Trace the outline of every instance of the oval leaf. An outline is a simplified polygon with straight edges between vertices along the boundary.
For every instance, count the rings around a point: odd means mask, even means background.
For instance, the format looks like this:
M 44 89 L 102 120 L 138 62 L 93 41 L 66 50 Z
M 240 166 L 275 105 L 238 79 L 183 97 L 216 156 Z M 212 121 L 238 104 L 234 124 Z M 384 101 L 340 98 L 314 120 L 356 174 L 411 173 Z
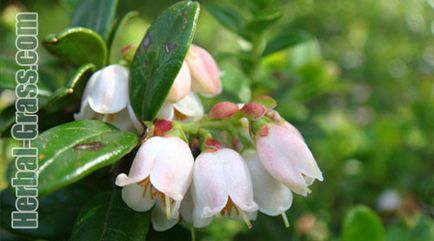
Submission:
M 128 132 L 121 132 L 112 126 L 96 120 L 84 120 L 80 121 L 76 121 L 57 126 L 41 134 L 34 142 L 35 147 L 39 149 L 39 167 L 38 171 L 39 181 L 39 195 L 43 196 L 77 181 L 96 170 L 105 166 L 112 164 L 131 151 L 138 144 L 138 138 L 136 134 Z
M 116 10 L 118 4 L 118 0 L 81 0 L 73 13 L 71 27 L 85 27 L 93 30 L 102 36 L 106 40 L 108 39 L 115 16 Z
M 307 41 L 311 40 L 311 35 L 308 33 L 304 31 L 297 30 L 293 30 L 291 31 L 285 31 L 271 39 L 267 45 L 263 53 L 263 56 L 266 56 L 275 52 L 289 48 Z
M 359 206 L 351 210 L 346 217 L 344 221 L 343 230 L 343 241 L 367 241 L 365 240 L 374 241 L 385 241 L 384 229 L 380 219 L 372 210 L 368 208 L 363 206 Z
M 73 232 L 69 241 L 93 241 L 97 240 L 112 241 L 144 241 L 149 229 L 149 217 L 148 213 L 142 213 L 134 211 L 124 204 L 123 200 L 121 198 L 120 192 L 116 191 L 111 192 L 105 192 L 100 194 L 95 197 L 84 207 L 80 213 L 76 223 L 73 228 Z
M 50 51 L 53 54 L 77 66 L 81 66 L 87 64 L 92 63 L 99 68 L 104 65 L 107 57 L 107 50 L 104 42 L 100 35 L 89 29 L 79 27 L 77 28 L 69 28 L 58 34 L 50 35 L 43 43 L 46 49 Z
M 199 11 L 199 6 L 198 2 L 184 1 L 173 5 L 164 11 L 151 25 L 141 43 L 135 55 L 131 66 L 129 87 L 131 104 L 138 117 L 143 120 L 149 121 L 154 119 L 162 105 L 182 64 L 193 38 Z

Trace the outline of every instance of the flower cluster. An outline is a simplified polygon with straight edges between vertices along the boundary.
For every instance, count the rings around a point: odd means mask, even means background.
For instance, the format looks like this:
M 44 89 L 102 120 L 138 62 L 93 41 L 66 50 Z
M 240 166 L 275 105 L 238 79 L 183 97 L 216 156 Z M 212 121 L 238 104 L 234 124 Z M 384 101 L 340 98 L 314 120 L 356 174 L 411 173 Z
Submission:
M 206 115 L 197 95 L 214 96 L 221 92 L 221 85 L 217 65 L 210 55 L 200 47 L 192 46 L 173 84 L 164 106 L 160 111 L 158 118 L 152 123 L 147 123 L 147 131 L 143 133 L 143 125 L 134 114 L 128 100 L 128 69 L 119 65 L 111 65 L 95 73 L 87 84 L 83 98 L 81 110 L 75 118 L 99 118 L 124 130 L 137 130 L 143 137 L 128 174 L 122 173 L 117 176 L 116 185 L 122 187 L 122 198 L 129 207 L 139 212 L 152 210 L 152 223 L 155 230 L 162 231 L 169 229 L 182 220 L 198 228 L 203 227 L 211 223 L 214 217 L 219 215 L 242 220 L 250 227 L 258 211 L 271 216 L 281 215 L 287 225 L 285 213 L 291 206 L 294 193 L 306 196 L 309 192 L 309 187 L 316 179 L 322 181 L 323 177 L 312 154 L 299 131 L 292 125 L 283 119 L 274 108 L 276 104 L 271 97 L 262 97 L 245 104 L 237 104 L 230 102 L 218 102 Z

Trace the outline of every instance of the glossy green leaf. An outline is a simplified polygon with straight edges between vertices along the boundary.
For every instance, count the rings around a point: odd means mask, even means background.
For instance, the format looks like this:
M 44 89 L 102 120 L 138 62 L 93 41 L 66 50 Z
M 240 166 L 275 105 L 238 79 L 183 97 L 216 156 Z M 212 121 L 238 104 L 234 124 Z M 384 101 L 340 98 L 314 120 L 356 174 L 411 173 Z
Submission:
M 73 232 L 69 241 L 93 241 L 97 240 L 112 241 L 144 241 L 149 229 L 149 213 L 145 213 L 137 212 L 129 208 L 123 201 L 119 191 L 111 191 L 102 193 L 93 198 L 81 211 L 73 228 Z
M 214 4 L 210 3 L 205 5 L 205 7 L 210 14 L 224 27 L 233 32 L 241 36 L 242 37 L 247 38 L 247 35 L 246 35 L 244 30 L 246 22 L 246 21 L 240 13 L 233 9 L 224 5 L 220 4 Z
M 365 241 L 367 240 L 372 241 L 385 241 L 384 229 L 380 219 L 377 214 L 367 207 L 363 206 L 359 206 L 352 209 L 347 215 L 344 221 L 343 228 L 343 232 L 342 241 Z
M 311 40 L 312 38 L 310 34 L 304 31 L 294 30 L 290 30 L 292 31 L 285 31 L 279 34 L 270 40 L 266 46 L 262 56 L 266 56 L 275 52 L 286 49 L 307 41 Z
M 96 120 L 84 120 L 80 121 L 76 121 L 57 126 L 44 132 L 34 141 L 34 145 L 39 149 L 39 167 L 38 171 L 39 181 L 39 194 L 43 196 L 77 181 L 96 170 L 105 166 L 112 164 L 131 151 L 138 144 L 138 138 L 136 134 L 128 132 L 121 132 L 112 126 Z
M 77 69 L 72 76 L 65 86 L 60 88 L 55 92 L 53 94 L 47 105 L 46 109 L 51 112 L 56 111 L 70 104 L 76 104 L 80 103 L 81 94 L 83 93 L 86 84 L 91 75 L 95 70 L 95 66 L 92 64 L 87 64 Z
M 93 191 L 87 187 L 81 184 L 79 185 L 73 185 L 60 190 L 45 197 L 39 199 L 38 214 L 38 229 L 13 229 L 11 226 L 11 212 L 16 210 L 15 204 L 16 198 L 15 189 L 7 188 L 0 193 L 0 225 L 11 233 L 28 237 L 43 239 L 67 239 L 71 233 L 73 224 L 78 215 L 79 211 Z
M 81 0 L 73 13 L 71 27 L 83 27 L 88 28 L 93 30 L 103 37 L 106 41 L 108 39 L 113 23 L 115 17 L 118 0 Z
M 90 63 L 94 64 L 98 68 L 104 66 L 107 56 L 107 50 L 104 42 L 100 35 L 90 29 L 78 27 L 76 28 L 69 28 L 58 34 L 54 34 L 47 37 L 43 43 L 47 50 L 48 50 L 53 54 L 77 66 L 85 65 Z
M 126 26 L 130 21 L 134 17 L 138 16 L 138 12 L 136 11 L 131 11 L 126 14 L 116 26 L 113 31 L 114 31 L 110 47 L 110 58 L 109 56 L 110 63 L 116 63 L 122 59 L 122 56 L 121 49 L 114 49 L 115 46 L 121 46 L 121 40 L 122 34 L 126 31 L 122 31 L 126 28 Z
M 199 3 L 190 1 L 183 1 L 173 5 L 164 11 L 152 24 L 149 28 L 138 49 L 131 65 L 129 86 L 131 103 L 134 110 L 140 119 L 148 121 L 154 119 L 162 105 L 183 62 L 192 41 L 196 26 L 199 10 Z

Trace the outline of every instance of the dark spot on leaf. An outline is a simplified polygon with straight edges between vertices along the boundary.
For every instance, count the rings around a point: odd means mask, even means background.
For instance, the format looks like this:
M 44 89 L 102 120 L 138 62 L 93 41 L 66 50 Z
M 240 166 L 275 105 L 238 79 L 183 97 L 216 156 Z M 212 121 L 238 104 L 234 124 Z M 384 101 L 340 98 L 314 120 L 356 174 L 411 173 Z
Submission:
M 151 42 L 151 35 L 152 34 L 148 33 L 143 41 L 143 44 L 142 44 L 144 48 L 148 48 L 150 46 Z
M 177 44 L 176 43 L 170 44 L 171 43 L 166 43 L 165 45 L 165 49 L 166 53 L 169 53 L 173 50 L 177 48 Z
M 76 150 L 87 150 L 96 151 L 100 150 L 103 146 L 101 142 L 90 142 L 92 143 L 79 144 L 75 145 L 74 148 Z

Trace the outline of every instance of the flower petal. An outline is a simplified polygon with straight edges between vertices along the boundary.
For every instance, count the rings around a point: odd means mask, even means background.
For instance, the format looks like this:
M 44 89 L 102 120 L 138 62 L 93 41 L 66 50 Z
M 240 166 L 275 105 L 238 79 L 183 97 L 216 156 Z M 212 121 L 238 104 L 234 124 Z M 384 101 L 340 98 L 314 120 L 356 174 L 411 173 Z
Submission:
M 293 196 L 290 190 L 286 186 L 279 182 L 271 176 L 263 166 L 255 151 L 248 151 L 243 155 L 246 161 L 250 171 L 252 178 L 253 187 L 254 193 L 254 199 L 258 205 L 261 212 L 271 216 L 276 216 L 286 211 L 290 208 L 292 204 Z
M 219 70 L 217 65 L 215 61 L 209 53 L 204 49 L 196 45 L 192 45 L 186 58 L 186 61 L 188 64 L 192 78 L 192 88 L 194 91 L 204 95 L 211 96 L 215 96 L 220 93 L 222 89 L 221 82 L 219 75 Z
M 127 205 L 128 206 L 132 209 L 139 212 L 142 212 L 150 210 L 154 205 L 155 201 L 151 198 L 150 184 L 145 191 L 143 186 L 133 183 L 122 188 L 121 194 L 122 198 Z
M 150 173 L 154 165 L 156 157 L 160 152 L 162 142 L 161 137 L 152 137 L 142 144 L 137 153 L 134 159 L 131 167 L 128 176 L 123 173 L 119 174 L 116 179 L 116 185 L 121 186 L 125 186 L 130 184 L 139 182 L 143 180 L 150 175 Z
M 152 225 L 155 231 L 165 231 L 171 228 L 176 225 L 179 221 L 179 217 L 178 217 L 167 219 L 166 214 L 164 211 L 159 208 L 155 208 L 152 210 L 151 217 Z
M 306 144 L 302 138 L 299 138 L 300 135 L 298 131 L 296 132 L 290 130 L 284 127 L 277 125 L 271 126 L 269 132 L 270 138 L 275 140 L 275 144 L 279 147 L 282 152 L 290 161 L 293 165 L 295 169 L 307 176 L 315 178 L 321 181 L 323 180 L 322 174 L 311 152 Z
M 188 145 L 181 139 L 177 137 L 153 137 L 150 139 L 158 138 L 159 151 L 154 163 L 150 176 L 151 183 L 157 190 L 177 201 L 182 200 L 187 190 L 191 183 L 194 158 Z
M 174 109 L 173 104 L 169 103 L 165 103 L 161 109 L 160 110 L 158 115 L 158 119 L 173 120 L 174 116 Z
M 224 169 L 218 155 L 214 152 L 207 152 L 199 154 L 194 164 L 193 176 L 192 194 L 194 205 L 193 218 L 195 226 L 200 223 L 208 222 L 210 220 L 195 220 L 198 219 L 209 218 L 219 213 L 225 206 L 228 200 L 228 194 L 224 172 Z
M 174 81 L 167 97 L 168 102 L 176 102 L 180 100 L 185 97 L 189 93 L 191 85 L 191 77 L 190 72 L 186 63 L 184 61 Z
M 239 153 L 231 149 L 224 148 L 217 151 L 218 156 L 223 166 L 226 183 L 228 190 L 228 194 L 233 202 L 240 208 L 244 211 L 249 212 L 254 212 L 259 208 L 253 199 L 253 189 L 252 185 L 251 178 L 248 168 L 245 162 Z
M 192 196 L 190 188 L 189 190 L 185 195 L 184 199 L 182 201 L 180 209 L 180 214 L 183 220 L 191 224 L 193 223 L 193 210 L 194 206 Z
M 74 114 L 74 119 L 77 120 L 89 119 L 93 119 L 97 118 L 98 115 L 99 114 L 92 110 L 92 109 L 89 105 L 87 100 L 83 101 L 81 106 L 80 111 L 79 113 Z
M 197 120 L 201 118 L 204 114 L 204 109 L 200 100 L 196 94 L 193 93 L 195 92 L 190 92 L 188 95 L 181 100 L 173 104 L 177 111 L 181 112 L 183 114 L 188 117 L 189 120 Z
M 127 107 L 129 97 L 128 94 L 128 70 L 124 67 L 120 65 L 110 65 L 99 71 L 96 78 L 89 89 L 87 94 L 89 103 L 92 109 L 98 113 L 107 114 L 115 113 Z

